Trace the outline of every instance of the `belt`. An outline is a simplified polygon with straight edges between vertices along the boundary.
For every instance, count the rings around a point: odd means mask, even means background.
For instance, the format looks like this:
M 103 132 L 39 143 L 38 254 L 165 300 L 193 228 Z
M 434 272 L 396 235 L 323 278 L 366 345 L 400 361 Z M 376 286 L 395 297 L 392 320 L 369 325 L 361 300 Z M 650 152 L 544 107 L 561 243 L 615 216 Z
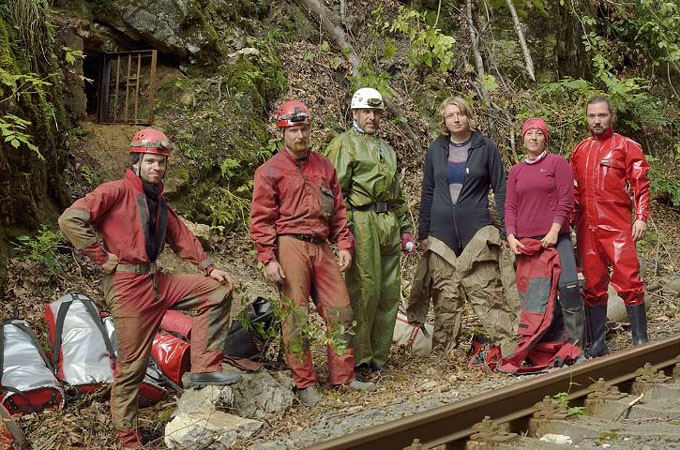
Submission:
M 155 262 L 147 265 L 145 264 L 129 264 L 119 263 L 116 267 L 116 271 L 123 272 L 129 272 L 137 274 L 154 274 L 160 271 L 159 270 Z
M 370 204 L 359 206 L 351 206 L 351 210 L 366 211 L 372 211 L 378 213 L 384 213 L 389 211 L 393 207 L 387 202 L 375 202 Z
M 325 240 L 320 238 L 308 235 L 300 234 L 283 234 L 280 236 L 289 236 L 302 241 L 308 242 L 314 244 L 319 245 L 325 242 Z

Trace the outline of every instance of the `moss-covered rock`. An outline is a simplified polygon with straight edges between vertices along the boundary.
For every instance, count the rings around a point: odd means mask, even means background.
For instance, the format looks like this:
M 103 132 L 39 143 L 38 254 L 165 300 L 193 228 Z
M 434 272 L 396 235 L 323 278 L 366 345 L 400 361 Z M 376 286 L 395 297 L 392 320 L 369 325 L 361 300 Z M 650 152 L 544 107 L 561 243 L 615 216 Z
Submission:
M 177 147 L 170 169 L 173 175 L 189 180 L 188 187 L 174 204 L 185 214 L 193 220 L 229 229 L 243 228 L 246 224 L 254 169 L 271 154 L 268 135 L 269 119 L 268 115 L 272 102 L 279 97 L 286 87 L 286 79 L 280 62 L 271 48 L 264 43 L 250 42 L 253 46 L 234 53 L 220 64 L 216 71 L 209 74 L 197 73 L 168 81 L 161 87 L 157 95 L 157 118 L 166 124 L 166 129 Z
M 3 175 L 0 185 L 0 209 L 4 225 L 31 228 L 54 219 L 55 205 L 61 205 L 68 196 L 62 176 L 67 154 L 67 134 L 70 124 L 64 103 L 61 82 L 58 74 L 60 70 L 51 27 L 46 22 L 49 18 L 49 11 L 45 3 L 29 0 L 18 0 L 0 10 L 0 72 L 2 80 L 0 110 L 0 119 L 3 123 L 3 141 L 0 150 L 0 171 Z M 15 131 L 23 134 L 17 146 L 7 142 L 4 138 Z M 14 116 L 31 123 L 23 128 Z

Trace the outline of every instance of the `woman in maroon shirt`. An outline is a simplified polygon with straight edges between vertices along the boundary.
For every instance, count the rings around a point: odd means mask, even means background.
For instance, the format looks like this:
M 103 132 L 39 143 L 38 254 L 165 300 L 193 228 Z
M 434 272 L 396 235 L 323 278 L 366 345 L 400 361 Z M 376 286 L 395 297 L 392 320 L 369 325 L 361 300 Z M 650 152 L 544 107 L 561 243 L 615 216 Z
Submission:
M 531 238 L 540 240 L 544 248 L 553 247 L 559 252 L 562 270 L 558 281 L 559 299 L 568 341 L 580 346 L 582 341 L 583 327 L 583 307 L 580 295 L 574 253 L 570 235 L 570 217 L 573 207 L 573 175 L 569 164 L 563 157 L 547 151 L 549 136 L 547 123 L 539 118 L 530 118 L 525 121 L 522 127 L 523 144 L 526 150 L 525 160 L 510 169 L 507 182 L 505 210 L 505 220 L 508 244 L 514 253 L 519 255 L 522 245 L 520 238 Z

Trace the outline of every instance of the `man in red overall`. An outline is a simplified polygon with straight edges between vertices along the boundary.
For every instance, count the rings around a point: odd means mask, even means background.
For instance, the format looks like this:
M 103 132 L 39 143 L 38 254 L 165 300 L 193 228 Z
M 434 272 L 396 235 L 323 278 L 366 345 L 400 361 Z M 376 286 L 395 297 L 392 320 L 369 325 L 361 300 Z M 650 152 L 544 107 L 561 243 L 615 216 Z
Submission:
M 112 420 L 123 449 L 139 448 L 142 444 L 137 424 L 139 386 L 145 375 L 153 339 L 166 309 L 192 310 L 191 363 L 191 384 L 195 386 L 232 384 L 239 380 L 239 376 L 221 373 L 223 350 L 228 333 L 233 281 L 229 273 L 216 268 L 198 241 L 162 197 L 163 181 L 171 148 L 164 133 L 154 128 L 147 128 L 136 133 L 130 145 L 132 162 L 123 179 L 103 184 L 71 205 L 59 218 L 59 225 L 63 233 L 75 247 L 89 256 L 104 271 L 103 288 L 106 303 L 113 317 L 116 331 L 117 358 L 111 395 Z M 156 265 L 156 260 L 166 241 L 177 255 L 199 267 L 204 274 L 164 274 Z M 103 242 L 98 242 L 95 231 L 101 234 Z
M 649 213 L 650 184 L 648 176 L 649 166 L 638 143 L 614 132 L 612 127 L 616 116 L 608 97 L 595 96 L 587 104 L 587 120 L 591 135 L 576 147 L 570 159 L 575 181 L 576 224 L 579 255 L 585 281 L 583 296 L 586 310 L 587 330 L 590 343 L 586 356 L 597 357 L 608 353 L 605 341 L 608 288 L 610 282 L 625 303 L 631 327 L 633 345 L 639 345 L 648 341 L 644 293 L 644 283 L 640 275 L 640 268 L 635 243 L 644 237 Z M 634 215 L 634 222 L 630 219 L 632 210 Z
M 300 400 L 305 406 L 313 406 L 320 400 L 308 340 L 308 323 L 309 297 L 313 297 L 318 312 L 325 322 L 331 338 L 327 346 L 329 380 L 332 385 L 345 386 L 354 390 L 372 389 L 374 384 L 356 381 L 354 371 L 354 352 L 350 334 L 353 318 L 347 290 L 341 273 L 349 267 L 352 260 L 353 238 L 347 226 L 346 212 L 335 169 L 327 158 L 311 150 L 308 141 L 312 119 L 306 106 L 298 101 L 286 101 L 276 111 L 276 123 L 281 132 L 284 144 L 282 149 L 256 170 L 251 213 L 250 234 L 257 252 L 257 260 L 264 265 L 267 278 L 278 285 L 281 291 L 284 317 L 282 327 L 287 363 L 291 370 Z M 328 242 L 337 243 L 339 266 L 336 261 Z

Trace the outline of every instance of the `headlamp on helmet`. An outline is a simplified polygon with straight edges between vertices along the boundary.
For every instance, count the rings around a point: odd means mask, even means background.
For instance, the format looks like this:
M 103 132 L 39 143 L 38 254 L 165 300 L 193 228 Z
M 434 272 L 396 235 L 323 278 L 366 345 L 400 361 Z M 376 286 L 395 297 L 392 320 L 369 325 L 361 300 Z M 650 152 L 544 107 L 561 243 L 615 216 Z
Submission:
M 162 132 L 154 128 L 145 128 L 136 133 L 130 144 L 129 153 L 140 153 L 157 154 L 165 156 L 169 156 L 172 149 L 169 141 L 166 135 Z
M 384 110 L 385 108 L 383 97 L 377 89 L 369 88 L 360 88 L 354 94 L 351 103 L 351 109 L 377 109 Z
M 298 126 L 310 125 L 312 121 L 312 117 L 309 114 L 307 107 L 302 102 L 296 101 L 287 101 L 278 106 L 275 116 L 276 124 L 278 128 L 284 128 Z

